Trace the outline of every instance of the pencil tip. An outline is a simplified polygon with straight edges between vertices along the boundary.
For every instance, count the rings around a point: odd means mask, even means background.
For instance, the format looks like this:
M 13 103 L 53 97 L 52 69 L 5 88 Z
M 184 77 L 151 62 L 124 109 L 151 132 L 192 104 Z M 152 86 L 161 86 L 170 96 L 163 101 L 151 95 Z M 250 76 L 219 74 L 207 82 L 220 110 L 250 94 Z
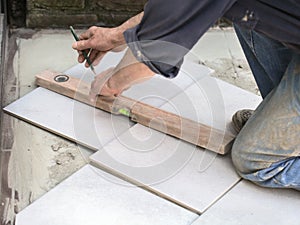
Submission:
M 91 71 L 95 74 L 93 75 L 97 75 L 93 66 L 89 67 L 91 68 Z

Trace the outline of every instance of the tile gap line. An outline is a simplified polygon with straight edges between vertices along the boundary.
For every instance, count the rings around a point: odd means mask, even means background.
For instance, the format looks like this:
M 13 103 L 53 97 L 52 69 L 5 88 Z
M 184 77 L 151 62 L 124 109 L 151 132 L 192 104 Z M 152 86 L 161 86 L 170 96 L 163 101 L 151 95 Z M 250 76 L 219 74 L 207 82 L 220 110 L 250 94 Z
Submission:
M 226 195 L 240 183 L 243 181 L 243 178 L 240 177 L 239 180 L 232 184 L 231 187 L 230 187 L 221 195 L 217 198 L 204 210 L 202 214 L 206 213 L 206 212 L 221 200 L 226 196 L 224 195 Z
M 90 165 L 95 167 L 116 177 L 119 178 L 124 181 L 129 183 L 134 186 L 138 188 L 140 188 L 147 192 L 167 201 L 168 202 L 177 206 L 185 209 L 195 214 L 199 217 L 202 213 L 195 209 L 185 204 L 179 203 L 181 202 L 177 201 L 170 196 L 167 195 L 162 193 L 159 193 L 154 189 L 147 185 L 142 183 L 135 179 L 130 177 L 107 166 L 98 164 L 98 163 L 91 160 Z

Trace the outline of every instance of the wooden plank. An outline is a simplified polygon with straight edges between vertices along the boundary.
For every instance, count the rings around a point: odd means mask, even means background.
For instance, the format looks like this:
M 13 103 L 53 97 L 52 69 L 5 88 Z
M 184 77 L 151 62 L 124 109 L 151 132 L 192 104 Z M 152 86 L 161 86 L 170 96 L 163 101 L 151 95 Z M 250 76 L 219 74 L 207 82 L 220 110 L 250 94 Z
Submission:
M 66 75 L 68 79 L 62 83 L 55 80 L 59 75 L 65 75 L 60 73 L 51 71 L 44 71 L 36 76 L 36 83 L 40 86 L 87 104 L 114 114 L 121 114 L 129 116 L 131 120 L 141 124 L 191 143 L 218 153 L 220 154 L 224 154 L 230 150 L 234 135 L 225 131 L 225 132 L 183 117 L 151 106 L 141 102 L 122 96 L 116 98 L 104 97 L 99 97 L 95 103 L 91 102 L 88 96 L 90 88 L 90 85 L 76 78 Z

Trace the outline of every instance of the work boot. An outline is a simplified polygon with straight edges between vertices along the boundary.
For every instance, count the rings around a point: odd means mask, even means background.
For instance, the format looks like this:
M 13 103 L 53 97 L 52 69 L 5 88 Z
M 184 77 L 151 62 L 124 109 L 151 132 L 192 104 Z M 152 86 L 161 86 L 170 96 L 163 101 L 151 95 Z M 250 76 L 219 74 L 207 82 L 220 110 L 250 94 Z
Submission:
M 232 123 L 235 130 L 239 133 L 242 128 L 246 123 L 251 116 L 253 115 L 254 111 L 255 110 L 245 109 L 244 110 L 240 110 L 235 113 L 232 117 Z

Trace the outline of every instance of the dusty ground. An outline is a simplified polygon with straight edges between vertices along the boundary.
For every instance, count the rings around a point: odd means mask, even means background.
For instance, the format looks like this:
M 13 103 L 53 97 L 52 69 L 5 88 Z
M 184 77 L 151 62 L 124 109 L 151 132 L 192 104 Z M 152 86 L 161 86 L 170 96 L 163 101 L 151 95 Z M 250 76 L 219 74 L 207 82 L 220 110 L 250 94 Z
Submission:
M 235 59 L 221 58 L 213 61 L 206 61 L 202 62 L 202 64 L 211 68 L 215 71 L 212 75 L 213 76 L 232 84 L 241 88 L 249 91 L 257 95 L 260 95 L 259 90 L 252 75 L 252 73 L 246 60 L 244 59 Z
M 4 199 L 2 199 L 2 206 L 4 213 L 2 220 L 3 224 L 8 224 L 14 220 L 14 215 L 81 167 L 87 163 L 86 157 L 93 152 L 86 149 L 79 149 L 77 145 L 64 139 L 5 114 L 3 120 L 5 124 L 3 132 L 3 142 L 2 149 L 6 156 L 1 158 L 6 160 L 7 168 L 7 176 L 2 184 L 5 188 Z M 7 57 L 8 63 L 6 77 L 5 97 L 4 101 L 6 105 L 35 88 L 34 81 L 34 74 L 48 68 L 59 71 L 63 71 L 76 64 L 76 54 L 70 47 L 73 39 L 68 31 L 58 31 L 52 30 L 38 31 L 15 31 L 15 35 L 11 38 Z M 214 76 L 254 93 L 258 94 L 257 88 L 245 59 L 232 29 L 225 30 L 214 29 L 207 33 L 204 37 L 194 48 L 188 58 L 193 61 L 203 64 L 215 70 Z

